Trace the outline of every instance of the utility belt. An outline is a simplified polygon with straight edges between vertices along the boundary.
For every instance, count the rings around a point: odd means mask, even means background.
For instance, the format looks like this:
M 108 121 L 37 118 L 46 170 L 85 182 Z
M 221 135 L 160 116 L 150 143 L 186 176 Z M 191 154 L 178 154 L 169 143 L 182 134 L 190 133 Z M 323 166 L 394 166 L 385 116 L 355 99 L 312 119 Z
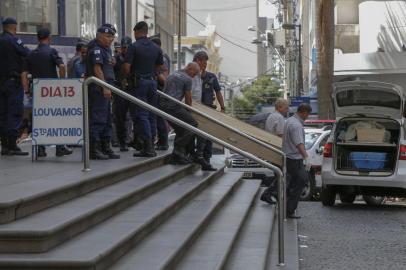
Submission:
M 21 79 L 20 74 L 16 73 L 8 76 L 1 76 L 0 79 L 0 85 L 4 84 L 6 81 L 10 80 L 14 81 L 19 84 L 21 81 Z
M 136 74 L 135 76 L 131 76 L 128 80 L 130 89 L 131 88 L 137 88 L 141 80 L 150 80 L 155 81 L 157 80 L 157 76 L 155 75 L 146 75 Z

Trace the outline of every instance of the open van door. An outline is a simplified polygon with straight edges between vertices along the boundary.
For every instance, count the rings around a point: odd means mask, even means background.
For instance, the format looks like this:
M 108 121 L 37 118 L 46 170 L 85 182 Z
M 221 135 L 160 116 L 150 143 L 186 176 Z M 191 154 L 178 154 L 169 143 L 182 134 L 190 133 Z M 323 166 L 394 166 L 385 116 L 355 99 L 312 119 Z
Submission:
M 403 89 L 399 86 L 393 84 L 371 81 L 352 81 L 350 82 L 339 82 L 334 84 L 333 101 L 336 117 L 340 118 L 348 116 L 360 115 L 365 116 L 377 116 L 390 118 L 400 121 L 403 114 L 405 97 L 403 93 Z

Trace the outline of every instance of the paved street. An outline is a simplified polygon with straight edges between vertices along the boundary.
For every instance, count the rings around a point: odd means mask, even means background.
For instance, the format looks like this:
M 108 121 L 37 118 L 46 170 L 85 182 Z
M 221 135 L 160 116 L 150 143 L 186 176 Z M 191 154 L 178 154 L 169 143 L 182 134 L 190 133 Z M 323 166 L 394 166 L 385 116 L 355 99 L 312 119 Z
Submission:
M 339 204 L 334 207 L 323 207 L 320 202 L 299 202 L 299 212 L 302 217 L 298 222 L 300 269 L 305 270 L 337 270 L 348 269 L 355 270 L 359 269 L 400 270 L 406 268 L 406 205 L 386 205 L 378 207 L 370 207 L 365 204 L 345 205 Z

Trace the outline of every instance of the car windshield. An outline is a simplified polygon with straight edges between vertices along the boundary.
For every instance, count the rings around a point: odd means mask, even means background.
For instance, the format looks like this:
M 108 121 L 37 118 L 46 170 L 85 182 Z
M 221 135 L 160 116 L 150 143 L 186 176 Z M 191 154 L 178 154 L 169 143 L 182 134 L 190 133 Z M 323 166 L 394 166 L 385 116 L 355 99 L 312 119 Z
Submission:
M 311 148 L 315 144 L 317 140 L 321 135 L 321 133 L 319 132 L 310 131 L 306 131 L 305 134 L 305 149 L 307 150 Z

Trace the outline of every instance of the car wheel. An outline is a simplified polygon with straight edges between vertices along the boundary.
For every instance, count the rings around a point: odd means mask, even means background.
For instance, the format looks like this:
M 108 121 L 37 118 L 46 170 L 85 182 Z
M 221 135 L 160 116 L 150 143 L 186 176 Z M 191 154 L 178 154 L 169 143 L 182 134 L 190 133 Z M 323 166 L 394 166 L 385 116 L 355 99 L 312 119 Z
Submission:
M 313 197 L 315 189 L 315 179 L 314 172 L 309 172 L 308 176 L 305 183 L 305 186 L 301 194 L 300 199 L 300 200 L 305 201 L 310 201 Z
M 340 197 L 340 201 L 343 203 L 351 204 L 355 201 L 356 195 L 357 194 L 340 194 L 339 197 Z
M 321 197 L 322 204 L 325 206 L 332 206 L 335 204 L 336 196 L 336 192 L 334 188 L 330 186 L 322 186 L 321 193 L 320 197 Z
M 369 205 L 374 206 L 378 206 L 382 204 L 385 200 L 385 197 L 377 196 L 371 196 L 363 195 L 363 198 L 365 202 Z

